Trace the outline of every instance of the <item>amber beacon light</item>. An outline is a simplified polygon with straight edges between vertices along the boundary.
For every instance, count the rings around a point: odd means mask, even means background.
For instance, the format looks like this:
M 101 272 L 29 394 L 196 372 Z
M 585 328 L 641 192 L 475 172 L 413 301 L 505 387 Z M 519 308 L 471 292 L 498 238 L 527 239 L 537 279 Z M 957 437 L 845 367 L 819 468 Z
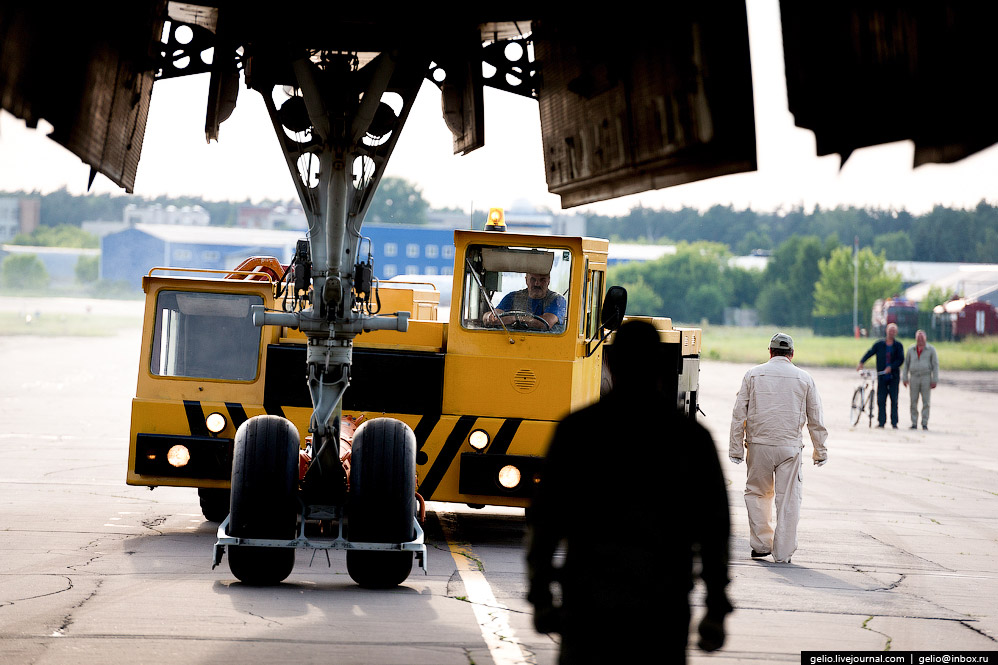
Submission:
M 506 227 L 504 219 L 504 210 L 501 208 L 490 208 L 488 219 L 485 226 L 485 231 L 497 231 L 502 232 L 506 231 Z

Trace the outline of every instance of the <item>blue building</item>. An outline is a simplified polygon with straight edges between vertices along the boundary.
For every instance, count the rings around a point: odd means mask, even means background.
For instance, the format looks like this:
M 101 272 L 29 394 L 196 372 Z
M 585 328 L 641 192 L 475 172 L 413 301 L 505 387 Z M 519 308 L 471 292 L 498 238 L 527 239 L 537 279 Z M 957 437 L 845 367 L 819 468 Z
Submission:
M 451 275 L 453 271 L 454 251 L 454 230 L 450 228 L 416 226 L 367 224 L 362 227 L 362 233 L 368 240 L 362 242 L 360 248 L 360 258 L 365 260 L 369 250 L 373 258 L 375 275 L 381 279 L 389 279 L 401 275 Z
M 100 279 L 130 283 L 137 289 L 141 288 L 141 278 L 154 266 L 230 270 L 247 257 L 257 255 L 274 256 L 285 265 L 291 261 L 298 240 L 306 237 L 306 232 L 205 226 L 136 224 L 130 228 L 102 237 Z M 375 276 L 383 280 L 405 275 L 444 276 L 453 274 L 454 252 L 454 229 L 450 226 L 417 226 L 373 224 L 364 224 L 361 230 L 364 239 L 360 244 L 358 260 L 366 261 L 369 253 L 373 259 Z
M 140 290 L 142 277 L 153 267 L 202 268 L 230 270 L 250 255 L 273 255 L 284 264 L 290 263 L 298 240 L 306 237 L 303 231 L 288 231 L 171 225 L 136 224 L 128 229 L 102 237 L 100 279 L 127 283 Z M 369 252 L 373 256 L 376 276 L 384 280 L 399 275 L 448 275 L 452 273 L 454 256 L 453 229 L 410 226 L 368 224 L 361 229 L 365 239 L 360 246 L 360 259 L 365 261 Z
M 140 290 L 142 277 L 153 267 L 204 268 L 226 270 L 234 268 L 245 258 L 256 255 L 274 256 L 284 264 L 290 263 L 298 239 L 303 237 L 303 233 L 292 231 L 256 230 L 203 226 L 137 224 L 132 227 L 106 236 L 101 241 L 100 279 L 127 283 Z

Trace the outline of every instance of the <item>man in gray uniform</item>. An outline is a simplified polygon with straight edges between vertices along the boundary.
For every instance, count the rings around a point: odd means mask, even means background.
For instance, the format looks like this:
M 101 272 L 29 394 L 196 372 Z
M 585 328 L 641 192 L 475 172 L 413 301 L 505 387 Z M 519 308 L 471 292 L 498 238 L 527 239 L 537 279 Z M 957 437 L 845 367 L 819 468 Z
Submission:
M 794 343 L 789 335 L 778 333 L 770 339 L 770 361 L 746 372 L 734 405 L 730 430 L 729 460 L 737 464 L 743 461 L 747 449 L 747 477 L 744 495 L 749 519 L 751 556 L 757 559 L 772 554 L 777 562 L 789 564 L 797 546 L 797 528 L 801 499 L 802 428 L 807 425 L 812 443 L 814 464 L 821 467 L 827 460 L 826 440 L 828 432 L 823 424 L 821 401 L 812 377 L 805 371 L 793 365 Z M 772 523 L 774 493 L 777 513 L 775 530 Z
M 914 347 L 909 347 L 906 355 L 902 372 L 902 381 L 905 387 L 909 387 L 910 380 L 910 403 L 911 429 L 917 429 L 918 417 L 918 400 L 920 395 L 922 400 L 922 410 L 921 419 L 922 429 L 926 431 L 930 412 L 931 390 L 937 386 L 939 368 L 936 350 L 932 345 L 927 344 L 925 330 L 917 330 L 916 335 L 916 343 Z

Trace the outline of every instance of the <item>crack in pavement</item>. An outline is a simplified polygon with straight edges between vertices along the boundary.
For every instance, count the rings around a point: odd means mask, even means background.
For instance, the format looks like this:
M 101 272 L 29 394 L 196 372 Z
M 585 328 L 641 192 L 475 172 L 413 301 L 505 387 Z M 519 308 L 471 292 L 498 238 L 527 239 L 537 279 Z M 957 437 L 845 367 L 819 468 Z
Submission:
M 273 626 L 281 626 L 285 625 L 280 622 L 270 619 L 265 616 L 251 612 L 247 612 L 248 615 L 256 618 L 262 620 L 268 624 L 268 627 Z
M 476 606 L 491 609 L 502 612 L 526 615 L 530 614 L 530 612 L 511 608 L 501 604 L 493 604 L 472 600 L 465 596 L 458 596 L 449 594 L 445 597 Z
M 143 519 L 141 523 L 142 526 L 160 535 L 163 535 L 163 531 L 155 528 L 166 522 L 167 518 L 163 516 L 159 516 L 159 517 Z
M 76 604 L 69 608 L 70 611 L 65 615 L 61 624 L 54 632 L 51 637 L 63 637 L 65 633 L 74 622 L 74 611 L 81 608 L 97 595 L 103 583 L 103 578 L 97 576 L 94 589 L 84 598 Z
M 104 557 L 104 553 L 98 551 L 83 563 L 68 565 L 67 569 L 76 572 L 80 569 L 88 566 L 92 563 Z M 93 540 L 79 548 L 79 552 L 84 552 L 98 548 L 107 536 L 102 534 L 98 536 Z
M 531 662 L 524 654 L 524 646 L 515 636 L 515 632 L 509 624 L 507 618 L 511 611 L 497 600 L 486 578 L 483 562 L 473 551 L 470 544 L 460 535 L 457 515 L 448 513 L 437 513 L 437 518 L 455 566 L 455 572 L 463 583 L 466 590 L 468 602 L 471 606 L 492 660 L 499 665 L 510 665 Z
M 41 575 L 41 577 L 60 577 L 66 580 L 67 586 L 64 588 L 53 591 L 31 596 L 4 601 L 0 602 L 0 607 L 11 605 L 24 601 L 33 600 L 45 597 L 64 593 L 73 589 L 74 587 L 73 582 L 71 577 L 63 575 L 53 575 Z
M 892 637 L 883 632 L 872 629 L 867 624 L 875 618 L 874 615 L 870 615 L 862 622 L 861 628 L 882 636 L 887 640 L 882 651 L 889 651 L 892 643 Z
M 445 589 L 445 597 L 459 598 L 456 592 L 451 586 L 458 586 L 466 592 L 465 586 L 459 570 L 455 569 L 447 581 Z
M 892 572 L 888 574 L 899 575 L 898 579 L 894 582 L 887 586 L 877 587 L 868 590 L 874 592 L 885 591 L 892 591 L 896 589 L 905 581 L 907 574 L 905 573 L 897 573 Z M 871 571 L 863 570 L 859 566 L 851 566 L 855 572 L 872 577 L 870 574 Z

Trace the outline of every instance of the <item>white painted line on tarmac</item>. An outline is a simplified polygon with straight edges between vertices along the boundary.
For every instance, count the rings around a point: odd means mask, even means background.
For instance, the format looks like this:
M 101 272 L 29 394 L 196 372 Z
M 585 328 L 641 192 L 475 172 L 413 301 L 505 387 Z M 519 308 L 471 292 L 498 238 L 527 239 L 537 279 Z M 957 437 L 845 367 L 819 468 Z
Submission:
M 459 541 L 457 534 L 456 516 L 452 513 L 437 512 L 437 516 L 452 556 L 467 593 L 467 598 L 470 603 L 484 639 L 495 665 L 521 665 L 534 663 L 534 659 L 529 659 L 525 656 L 509 623 L 509 612 L 507 607 L 498 602 L 481 568 L 480 562 L 475 556 L 468 543 Z

